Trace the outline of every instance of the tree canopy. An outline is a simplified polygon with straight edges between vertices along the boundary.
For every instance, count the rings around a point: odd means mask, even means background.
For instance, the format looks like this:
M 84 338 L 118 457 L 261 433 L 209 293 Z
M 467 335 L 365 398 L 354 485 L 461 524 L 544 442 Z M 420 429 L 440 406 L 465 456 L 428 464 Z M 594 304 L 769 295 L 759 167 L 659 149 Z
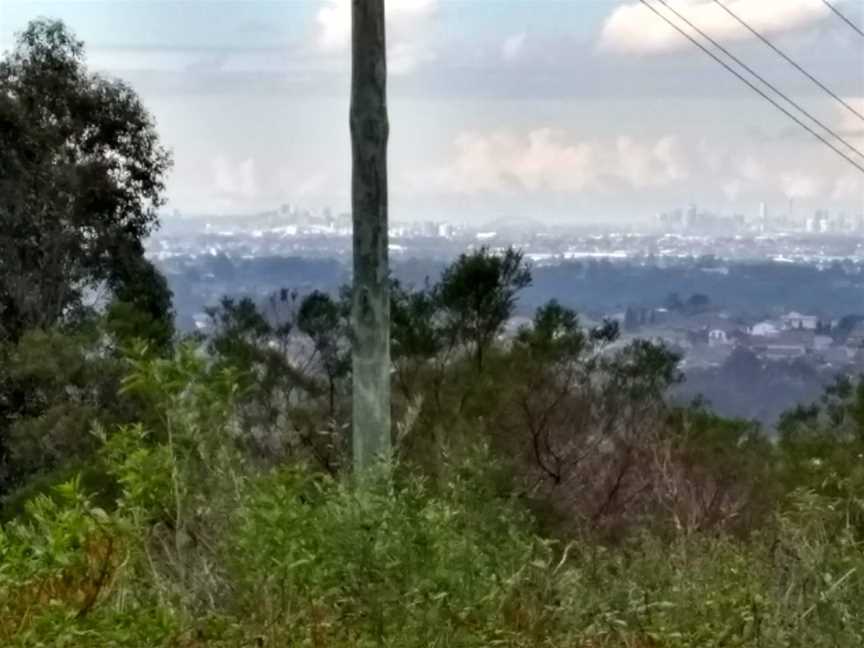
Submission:
M 171 165 L 170 153 L 159 143 L 154 122 L 131 87 L 121 81 L 105 78 L 87 71 L 83 45 L 60 21 L 38 20 L 19 34 L 14 50 L 0 62 L 0 336 L 15 341 L 29 328 L 47 327 L 81 311 L 86 290 L 107 285 L 115 292 L 139 273 L 127 271 L 130 266 L 144 267 L 142 240 L 157 226 L 157 211 L 163 204 L 164 178 Z M 165 298 L 144 298 L 165 308 Z M 126 295 L 124 302 L 141 302 L 137 297 Z M 150 268 L 147 273 L 153 278 L 157 274 Z
M 469 342 L 473 348 L 477 367 L 482 369 L 484 353 L 513 313 L 515 308 L 518 292 L 531 284 L 532 278 L 521 252 L 510 247 L 501 255 L 494 254 L 486 247 L 470 254 L 463 254 L 444 271 L 441 280 L 439 295 L 452 334 Z

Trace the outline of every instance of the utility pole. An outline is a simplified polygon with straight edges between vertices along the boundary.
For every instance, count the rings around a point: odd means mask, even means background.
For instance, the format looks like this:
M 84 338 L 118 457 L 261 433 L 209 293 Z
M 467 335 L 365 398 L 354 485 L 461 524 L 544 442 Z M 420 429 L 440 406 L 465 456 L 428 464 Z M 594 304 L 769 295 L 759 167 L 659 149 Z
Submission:
M 391 446 L 390 378 L 390 312 L 389 289 L 387 154 L 389 127 L 386 103 L 386 48 L 384 0 L 352 0 L 352 78 L 350 120 L 352 151 L 353 285 L 352 317 L 353 347 L 353 460 L 356 471 L 366 469 L 380 456 L 389 454 Z

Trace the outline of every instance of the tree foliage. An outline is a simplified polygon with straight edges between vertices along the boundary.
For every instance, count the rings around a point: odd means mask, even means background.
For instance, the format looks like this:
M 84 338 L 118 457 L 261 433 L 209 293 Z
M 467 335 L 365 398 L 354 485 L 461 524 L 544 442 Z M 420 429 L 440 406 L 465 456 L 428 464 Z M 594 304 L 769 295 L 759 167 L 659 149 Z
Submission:
M 19 36 L 15 49 L 0 64 L 0 334 L 14 341 L 30 328 L 44 328 L 73 315 L 85 305 L 85 291 L 106 284 L 129 304 L 142 305 L 147 315 L 158 320 L 167 318 L 164 283 L 153 269 L 144 266 L 142 241 L 157 224 L 157 210 L 163 203 L 164 176 L 170 166 L 170 155 L 159 144 L 152 118 L 129 85 L 87 72 L 83 46 L 61 22 L 42 20 L 31 23 Z M 149 300 L 140 294 L 145 277 L 157 287 L 143 286 L 143 293 L 160 296 Z
M 350 304 L 340 303 L 325 293 L 314 291 L 305 297 L 300 306 L 297 318 L 297 327 L 311 339 L 318 361 L 328 382 L 328 402 L 331 415 L 335 413 L 337 381 L 349 373 L 351 362 L 347 341 Z
M 446 321 L 445 325 L 451 339 L 459 339 L 471 345 L 478 369 L 482 369 L 485 352 L 514 312 L 518 292 L 531 284 L 531 273 L 524 261 L 523 253 L 509 247 L 502 255 L 494 254 L 486 247 L 470 254 L 463 254 L 443 272 L 439 288 L 439 299 Z

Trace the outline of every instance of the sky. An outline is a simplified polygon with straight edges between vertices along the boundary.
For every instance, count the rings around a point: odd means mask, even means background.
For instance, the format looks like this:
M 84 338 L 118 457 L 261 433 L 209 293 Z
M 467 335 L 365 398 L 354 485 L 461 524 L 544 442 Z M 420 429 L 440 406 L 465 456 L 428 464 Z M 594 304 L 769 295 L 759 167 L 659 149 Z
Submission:
M 387 0 L 389 75 L 391 220 L 435 219 L 476 224 L 502 218 L 582 224 L 645 220 L 662 211 L 692 203 L 729 213 L 756 213 L 762 201 L 770 209 L 864 211 L 864 175 L 758 96 L 635 0 Z M 169 209 L 186 214 L 248 214 L 289 203 L 308 208 L 347 211 L 350 204 L 350 146 L 348 123 L 350 0 L 0 0 L 0 51 L 14 46 L 14 35 L 36 17 L 61 18 L 85 43 L 92 70 L 130 82 L 155 118 L 162 141 L 173 151 L 175 164 L 168 181 Z M 722 0 L 731 9 L 839 95 L 864 114 L 864 39 L 828 10 L 822 0 Z M 825 94 L 729 17 L 713 0 L 665 0 L 863 152 L 864 122 Z M 863 0 L 832 0 L 840 11 L 864 26 Z

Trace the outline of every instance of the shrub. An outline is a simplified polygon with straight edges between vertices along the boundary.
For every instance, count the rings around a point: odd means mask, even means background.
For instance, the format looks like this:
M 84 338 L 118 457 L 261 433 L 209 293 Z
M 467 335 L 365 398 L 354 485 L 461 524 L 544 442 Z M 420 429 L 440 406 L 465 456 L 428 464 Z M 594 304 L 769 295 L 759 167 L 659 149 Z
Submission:
M 338 483 L 329 478 L 315 478 L 297 469 L 281 471 L 257 483 L 241 512 L 238 533 L 229 543 L 238 582 L 242 584 L 241 616 L 250 618 L 260 628 L 273 628 L 267 642 L 275 646 L 305 641 L 314 645 L 375 646 L 486 645 L 535 645 L 553 633 L 554 625 L 545 606 L 549 601 L 542 584 L 551 559 L 551 548 L 533 537 L 526 516 L 510 503 L 498 499 L 478 480 L 479 463 L 463 469 L 462 473 L 476 475 L 470 481 L 457 476 L 438 494 L 421 478 L 393 479 L 387 470 L 356 483 Z

